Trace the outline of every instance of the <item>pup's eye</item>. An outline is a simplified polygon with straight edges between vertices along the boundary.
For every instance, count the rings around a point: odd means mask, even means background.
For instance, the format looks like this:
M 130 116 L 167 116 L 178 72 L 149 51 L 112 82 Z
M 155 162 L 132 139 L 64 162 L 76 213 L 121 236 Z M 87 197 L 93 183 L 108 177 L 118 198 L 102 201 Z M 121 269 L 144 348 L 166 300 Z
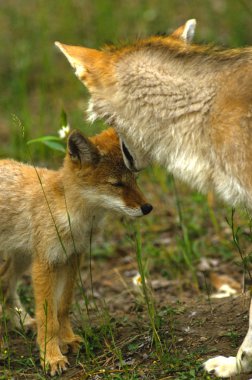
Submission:
M 117 182 L 111 183 L 112 186 L 117 187 L 123 187 L 124 186 L 123 182 L 119 181 Z

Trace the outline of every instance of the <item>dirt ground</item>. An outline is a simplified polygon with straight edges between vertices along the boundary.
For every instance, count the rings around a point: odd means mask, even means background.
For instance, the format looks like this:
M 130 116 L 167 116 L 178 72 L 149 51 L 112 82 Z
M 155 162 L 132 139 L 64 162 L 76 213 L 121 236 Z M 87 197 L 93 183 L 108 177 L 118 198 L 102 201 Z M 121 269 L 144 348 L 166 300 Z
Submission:
M 156 306 L 162 316 L 162 325 L 160 331 L 162 337 L 168 344 L 171 355 L 180 353 L 185 356 L 195 351 L 198 360 L 202 361 L 216 355 L 235 355 L 238 347 L 247 331 L 248 321 L 249 295 L 241 295 L 236 298 L 229 297 L 217 300 L 209 299 L 207 295 L 188 286 L 188 279 L 183 282 L 165 280 L 159 273 L 152 273 L 152 287 Z M 135 333 L 143 333 L 139 340 L 143 344 L 140 350 L 135 352 L 135 362 L 141 362 L 143 379 L 178 379 L 176 373 L 167 375 L 157 371 L 156 377 L 148 373 L 150 348 L 148 343 L 144 342 L 145 335 L 142 330 L 141 319 L 147 320 L 146 310 L 137 310 L 134 292 L 130 294 L 132 286 L 132 276 L 137 269 L 134 262 L 127 263 L 127 258 L 123 257 L 115 263 L 113 259 L 104 265 L 99 264 L 98 274 L 94 275 L 94 290 L 106 300 L 111 315 L 118 318 L 128 317 L 131 321 L 132 329 L 121 327 L 119 334 L 126 339 L 134 334 L 134 325 L 136 328 Z M 252 377 L 248 375 L 240 376 L 233 379 L 247 380 Z M 129 357 L 132 361 L 132 353 L 126 353 Z M 202 379 L 201 371 L 196 378 Z M 63 379 L 70 379 L 69 374 Z M 227 268 L 228 273 L 232 268 Z M 220 271 L 223 271 L 224 264 Z
M 166 372 L 160 368 L 151 355 L 152 351 L 151 337 L 146 309 L 141 302 L 141 295 L 133 284 L 132 280 L 137 271 L 136 262 L 130 257 L 121 253 L 117 259 L 113 258 L 105 260 L 93 260 L 93 294 L 98 304 L 100 299 L 106 300 L 106 304 L 111 319 L 116 325 L 115 340 L 122 349 L 124 362 L 135 368 L 138 375 L 137 379 L 203 379 L 203 374 L 200 370 L 192 377 L 189 372 L 192 365 L 188 358 L 192 352 L 194 359 L 200 363 L 208 358 L 219 354 L 226 355 L 234 355 L 247 330 L 249 300 L 245 295 L 234 298 L 230 297 L 218 300 L 209 299 L 206 293 L 199 291 L 188 285 L 188 281 L 172 281 L 166 280 L 158 273 L 152 273 L 152 286 L 156 307 L 162 321 L 159 331 L 162 341 L 165 341 L 172 359 L 173 355 L 183 359 L 179 366 L 175 364 L 173 369 L 166 368 Z M 114 355 L 109 354 L 104 356 L 99 351 L 100 360 L 107 372 L 107 377 L 99 370 L 87 373 L 85 367 L 85 363 L 80 361 L 76 366 L 76 359 L 74 355 L 70 355 L 70 368 L 60 379 L 71 379 L 75 380 L 86 379 L 123 379 L 128 377 L 120 376 L 120 365 Z M 21 369 L 19 358 L 29 357 L 29 351 L 24 343 L 24 338 L 12 332 L 10 338 L 12 375 L 8 377 L 0 377 L 2 379 L 37 379 L 34 373 L 34 369 Z M 35 345 L 35 339 L 31 338 L 31 350 L 38 366 L 38 351 Z M 96 312 L 91 310 L 91 324 L 95 326 L 100 323 Z M 1 367 L 6 369 L 6 359 L 2 357 L 0 363 Z M 249 375 L 233 378 L 242 380 L 251 379 Z M 84 279 L 87 275 L 88 269 L 84 267 Z M 74 324 L 79 324 L 73 313 Z M 113 377 L 117 372 L 119 377 Z M 111 370 L 111 377 L 108 375 Z

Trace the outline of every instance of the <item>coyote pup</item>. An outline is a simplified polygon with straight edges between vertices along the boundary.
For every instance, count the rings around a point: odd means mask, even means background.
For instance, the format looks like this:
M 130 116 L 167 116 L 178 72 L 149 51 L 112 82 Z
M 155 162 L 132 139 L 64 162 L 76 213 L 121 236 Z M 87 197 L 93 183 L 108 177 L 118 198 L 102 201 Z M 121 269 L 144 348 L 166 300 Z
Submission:
M 113 125 L 119 133 L 126 166 L 138 171 L 154 160 L 176 176 L 202 191 L 213 190 L 231 205 L 244 204 L 252 210 L 252 48 L 226 50 L 216 49 L 212 47 L 187 44 L 193 37 L 196 24 L 195 20 L 190 20 L 171 35 L 166 37 L 154 36 L 120 48 L 108 47 L 101 51 L 84 47 L 72 46 L 56 43 L 74 68 L 77 76 L 88 89 L 91 95 L 88 111 L 90 120 L 102 118 Z M 229 377 L 241 372 L 249 372 L 252 368 L 252 306 L 251 304 L 249 328 L 247 335 L 236 357 L 226 358 L 222 356 L 206 361 L 205 368 L 210 372 L 222 377 Z
M 23 312 L 16 290 L 17 280 L 31 263 L 36 311 L 37 340 L 41 353 L 41 365 L 49 365 L 51 376 L 65 370 L 68 363 L 67 358 L 64 354 L 69 346 L 75 351 L 82 339 L 73 333 L 69 318 L 69 312 L 77 269 L 83 252 L 88 249 L 91 230 L 97 229 L 106 212 L 110 210 L 132 217 L 137 217 L 147 214 L 152 210 L 152 206 L 147 203 L 136 183 L 135 176 L 124 164 L 117 135 L 111 127 L 102 133 L 91 138 L 85 138 L 79 131 L 73 131 L 68 139 L 68 148 L 63 167 L 57 171 L 37 168 L 10 160 L 0 160 L 0 213 L 1 217 L 0 234 L 0 259 L 5 260 L 0 273 L 4 303 L 8 314 L 13 323 L 18 327 L 19 320 L 13 311 L 17 309 L 25 325 L 29 326 L 34 322 L 31 317 Z

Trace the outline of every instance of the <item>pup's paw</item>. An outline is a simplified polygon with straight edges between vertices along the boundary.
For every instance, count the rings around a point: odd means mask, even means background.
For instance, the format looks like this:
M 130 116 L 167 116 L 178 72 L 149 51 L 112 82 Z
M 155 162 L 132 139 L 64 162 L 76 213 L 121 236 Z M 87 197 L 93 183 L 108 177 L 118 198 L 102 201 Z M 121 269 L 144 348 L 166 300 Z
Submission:
M 83 342 L 83 338 L 78 335 L 75 335 L 73 340 L 69 343 L 67 344 L 70 346 L 73 353 L 77 353 L 79 351 L 80 347 L 81 346 Z
M 61 353 L 65 355 L 66 354 L 69 352 L 69 348 L 67 344 L 65 343 L 61 343 L 60 346 L 60 351 L 63 352 Z
M 36 322 L 36 320 L 30 316 L 27 316 L 25 319 L 24 323 L 24 327 L 26 332 L 35 332 L 37 327 Z
M 203 364 L 204 368 L 208 373 L 213 374 L 219 377 L 224 378 L 228 378 L 235 375 L 240 373 L 239 366 L 236 357 L 229 357 L 219 356 L 208 360 Z
M 27 313 L 26 313 L 20 309 L 18 309 L 18 312 L 10 310 L 7 315 L 9 319 L 10 327 L 13 329 L 15 329 L 27 332 L 35 332 L 36 330 L 36 320 L 33 318 Z
M 77 353 L 79 351 L 80 347 L 83 342 L 83 340 L 81 336 L 77 335 L 74 335 L 70 338 L 64 339 L 61 344 L 60 347 L 62 353 L 66 353 L 68 352 L 68 348 L 70 348 L 73 353 Z
M 51 376 L 60 375 L 65 371 L 66 371 L 69 364 L 68 360 L 66 356 L 60 355 L 62 356 L 52 358 L 48 358 L 47 356 L 47 362 L 49 366 L 50 377 Z

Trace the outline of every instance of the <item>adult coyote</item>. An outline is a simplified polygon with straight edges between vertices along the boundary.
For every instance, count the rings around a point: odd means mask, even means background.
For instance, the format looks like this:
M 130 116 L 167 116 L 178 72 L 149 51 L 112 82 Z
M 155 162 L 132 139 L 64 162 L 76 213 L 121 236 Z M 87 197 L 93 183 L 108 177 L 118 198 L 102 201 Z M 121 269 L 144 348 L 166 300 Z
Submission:
M 91 97 L 88 109 L 90 121 L 101 118 L 115 127 L 119 135 L 126 165 L 132 170 L 139 170 L 154 160 L 168 169 L 168 171 L 202 191 L 214 190 L 219 196 L 232 205 L 242 204 L 252 210 L 252 48 L 224 50 L 202 45 L 188 44 L 193 37 L 196 24 L 195 20 L 190 20 L 168 37 L 156 36 L 137 41 L 130 45 L 115 47 L 107 47 L 103 50 L 98 50 L 56 43 L 74 68 L 77 76 L 89 90 Z M 250 326 L 246 337 L 240 348 L 236 357 L 225 358 L 221 356 L 208 360 L 205 364 L 205 369 L 221 377 L 227 377 L 252 369 L 252 306 L 250 312 Z

